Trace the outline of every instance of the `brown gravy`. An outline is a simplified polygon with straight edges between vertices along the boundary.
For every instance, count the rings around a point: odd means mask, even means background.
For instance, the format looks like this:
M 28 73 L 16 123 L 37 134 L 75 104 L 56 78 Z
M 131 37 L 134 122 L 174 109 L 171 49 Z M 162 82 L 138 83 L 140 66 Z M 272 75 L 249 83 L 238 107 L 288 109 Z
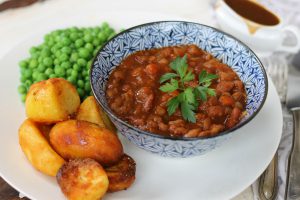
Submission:
M 235 12 L 243 17 L 259 24 L 266 25 L 277 25 L 279 22 L 279 18 L 275 15 L 267 10 L 263 7 L 249 0 L 224 0 L 226 4 L 232 8 Z

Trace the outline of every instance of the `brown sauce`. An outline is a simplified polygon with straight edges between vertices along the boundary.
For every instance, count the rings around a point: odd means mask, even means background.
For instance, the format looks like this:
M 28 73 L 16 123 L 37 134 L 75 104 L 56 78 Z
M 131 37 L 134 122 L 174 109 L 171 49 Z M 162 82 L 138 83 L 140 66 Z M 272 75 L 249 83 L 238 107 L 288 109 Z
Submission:
M 262 25 L 270 25 L 268 26 L 280 24 L 279 23 L 279 18 L 275 15 L 267 10 L 263 7 L 256 3 L 249 0 L 224 0 L 226 4 L 230 7 L 238 14 L 247 19 Z

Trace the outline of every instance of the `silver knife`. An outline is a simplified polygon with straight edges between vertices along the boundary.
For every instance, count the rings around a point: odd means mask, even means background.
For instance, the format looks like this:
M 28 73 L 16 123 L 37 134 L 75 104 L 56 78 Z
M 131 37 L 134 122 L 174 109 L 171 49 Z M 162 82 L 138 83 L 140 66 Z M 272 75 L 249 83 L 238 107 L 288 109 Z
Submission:
M 300 200 L 300 72 L 295 69 L 291 67 L 289 74 L 288 86 L 287 99 L 287 106 L 291 111 L 293 115 L 293 120 L 294 124 L 293 131 L 293 142 L 288 164 L 285 197 L 286 200 Z

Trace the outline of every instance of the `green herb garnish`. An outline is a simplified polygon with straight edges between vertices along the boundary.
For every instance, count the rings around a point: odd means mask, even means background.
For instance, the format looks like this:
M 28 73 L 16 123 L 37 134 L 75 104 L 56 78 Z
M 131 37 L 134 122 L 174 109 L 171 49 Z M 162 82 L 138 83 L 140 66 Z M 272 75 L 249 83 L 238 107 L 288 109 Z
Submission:
M 170 93 L 176 91 L 174 90 L 178 90 L 181 92 L 175 97 L 174 97 L 167 102 L 167 110 L 170 117 L 175 111 L 179 106 L 184 119 L 195 124 L 196 120 L 195 115 L 195 111 L 199 104 L 199 100 L 203 101 L 207 101 L 207 96 L 215 96 L 216 94 L 214 89 L 208 88 L 211 84 L 212 80 L 218 78 L 218 76 L 213 74 L 209 74 L 206 70 L 202 70 L 198 78 L 198 83 L 199 83 L 196 87 L 186 86 L 185 83 L 194 80 L 195 76 L 192 72 L 188 70 L 187 57 L 186 55 L 182 57 L 178 57 L 170 63 L 170 67 L 177 73 L 167 73 L 160 77 L 160 83 L 166 83 L 160 87 L 161 91 Z

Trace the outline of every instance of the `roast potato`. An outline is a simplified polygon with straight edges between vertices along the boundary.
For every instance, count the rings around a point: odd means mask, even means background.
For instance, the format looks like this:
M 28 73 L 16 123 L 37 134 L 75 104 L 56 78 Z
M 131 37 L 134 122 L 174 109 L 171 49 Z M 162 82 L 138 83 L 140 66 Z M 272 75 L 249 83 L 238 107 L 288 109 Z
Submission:
M 97 160 L 101 165 L 105 166 L 109 166 L 117 163 L 123 154 L 123 148 L 121 143 L 116 134 L 105 128 L 102 128 L 95 124 L 90 122 L 75 120 L 67 120 L 69 121 L 59 122 L 53 127 L 50 132 L 50 142 L 55 150 L 65 159 L 84 158 L 91 158 Z
M 109 184 L 108 191 L 110 192 L 114 192 L 127 189 L 131 186 L 135 179 L 136 165 L 135 161 L 129 156 L 125 154 L 124 154 L 120 161 L 116 164 L 112 166 L 105 169 L 106 172 L 109 180 Z
M 57 181 L 62 191 L 69 200 L 98 200 L 106 193 L 109 183 L 106 173 L 100 164 L 93 160 L 88 158 L 84 159 L 79 159 L 71 160 L 63 165 L 59 171 L 57 175 Z
M 23 123 L 19 129 L 19 142 L 21 147 L 27 158 L 34 167 L 38 170 L 46 174 L 51 176 L 55 176 L 57 172 L 64 162 L 64 159 L 57 154 L 52 148 L 47 141 L 39 129 L 37 124 L 31 120 L 27 118 Z
M 73 85 L 64 79 L 60 78 L 52 78 L 47 80 L 35 83 L 30 88 L 27 94 L 25 104 L 27 117 L 37 122 L 47 123 L 49 124 L 69 119 L 71 115 L 76 112 L 80 105 L 80 98 L 76 89 Z
M 106 128 L 114 132 L 116 129 L 114 125 L 112 123 L 109 118 L 106 114 L 102 109 L 100 105 L 97 104 L 96 100 L 93 96 L 89 96 L 82 102 L 80 106 L 77 114 L 76 119 L 81 120 L 88 121 L 96 124 L 100 126 L 101 127 Z

